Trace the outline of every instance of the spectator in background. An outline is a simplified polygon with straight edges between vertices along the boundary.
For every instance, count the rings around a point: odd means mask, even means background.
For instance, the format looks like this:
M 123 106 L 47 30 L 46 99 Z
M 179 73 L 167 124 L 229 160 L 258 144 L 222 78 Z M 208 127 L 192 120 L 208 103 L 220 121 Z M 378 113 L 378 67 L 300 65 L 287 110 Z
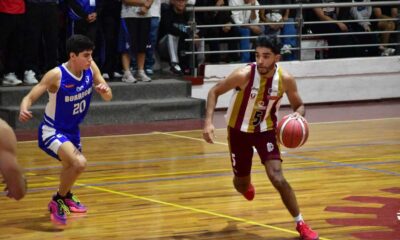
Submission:
M 173 73 L 178 74 L 189 73 L 190 61 L 189 56 L 185 55 L 185 51 L 191 51 L 192 42 L 185 42 L 185 39 L 192 38 L 192 34 L 190 28 L 186 27 L 191 21 L 189 13 L 185 9 L 187 5 L 187 0 L 171 0 L 169 5 L 162 5 L 161 18 L 159 37 L 158 50 L 161 58 L 170 60 L 170 69 Z M 196 41 L 195 46 L 197 51 L 204 51 L 204 41 Z M 197 63 L 202 63 L 204 60 L 204 55 L 200 54 L 196 54 L 197 58 Z M 200 38 L 200 32 L 195 33 L 195 38 Z
M 121 16 L 121 20 L 123 32 L 121 34 L 125 36 L 125 51 L 122 55 L 122 65 L 124 73 L 122 79 L 122 81 L 129 83 L 134 83 L 138 81 L 150 82 L 151 78 L 147 76 L 144 70 L 145 57 L 146 47 L 149 41 L 149 36 L 151 20 L 151 16 L 149 10 L 154 0 L 123 0 L 122 3 Z M 136 58 L 138 69 L 135 79 L 130 69 L 131 61 L 131 54 Z
M 5 86 L 15 86 L 20 84 L 23 82 L 17 77 L 22 71 L 21 64 L 23 57 L 23 48 L 24 26 L 25 3 L 24 0 L 1 0 L 0 3 L 0 76 L 4 76 L 2 84 Z
M 98 20 L 97 22 L 98 13 L 101 12 L 102 5 L 100 4 L 104 1 L 96 0 L 67 0 L 68 6 L 68 13 L 70 22 L 69 27 L 70 35 L 77 34 L 81 34 L 86 36 L 90 38 L 94 42 L 96 42 L 96 37 L 98 26 Z
M 159 27 L 160 22 L 161 6 L 161 0 L 153 0 L 153 4 L 151 6 L 149 10 L 151 17 L 150 29 L 149 34 L 149 41 L 146 47 L 145 59 L 144 68 L 146 74 L 148 75 L 152 75 L 154 74 L 153 67 L 155 63 L 155 51 L 157 43 Z M 135 70 L 136 72 L 137 66 L 136 60 L 133 56 L 132 58 L 132 62 L 131 64 Z
M 290 49 L 297 46 L 297 41 L 295 37 L 284 37 L 282 36 L 289 35 L 296 35 L 297 31 L 294 24 L 284 24 L 284 22 L 293 22 L 295 19 L 295 12 L 288 9 L 261 9 L 259 14 L 260 16 L 260 21 L 266 23 L 276 23 L 274 24 L 268 25 L 265 28 L 265 35 L 281 35 L 282 37 L 278 38 L 282 45 L 282 52 L 281 52 L 283 60 L 294 60 L 295 56 Z M 260 0 L 260 5 L 273 5 L 290 4 L 295 1 L 289 0 Z M 280 24 L 275 24 L 277 23 L 282 23 Z
M 202 28 L 201 30 L 207 38 L 216 38 L 235 37 L 237 36 L 230 25 L 229 27 L 228 24 L 232 24 L 231 15 L 231 11 L 218 11 L 217 9 L 214 11 L 200 12 L 196 13 L 196 23 L 199 25 L 226 24 L 226 26 L 222 27 Z M 221 6 L 228 6 L 228 0 L 204 0 L 202 1 L 197 1 L 195 5 L 199 7 L 212 6 L 218 7 Z M 211 51 L 220 51 L 220 46 L 221 40 L 214 40 L 212 41 L 208 41 L 209 49 Z M 217 53 L 215 54 L 209 54 L 207 57 L 208 61 L 212 63 L 216 63 L 220 62 L 220 58 L 224 54 Z M 238 50 L 238 40 L 226 40 L 228 46 L 228 50 Z M 229 62 L 238 60 L 238 57 L 236 53 L 230 53 L 226 61 Z
M 362 21 L 354 23 L 349 23 L 351 31 L 360 32 L 371 32 L 371 22 L 362 20 L 369 20 L 372 14 L 372 6 L 355 6 L 350 8 L 350 15 L 351 19 L 358 20 Z M 361 35 L 354 35 L 357 44 L 377 44 L 378 40 L 375 34 L 365 34 Z M 360 56 L 378 56 L 379 49 L 377 45 L 373 47 L 361 47 L 358 52 Z M 351 0 L 354 2 L 370 2 L 370 0 Z
M 234 27 L 239 36 L 246 38 L 240 40 L 240 50 L 250 50 L 250 39 L 248 38 L 252 35 L 261 35 L 263 32 L 263 27 L 256 25 L 251 25 L 247 26 L 240 26 Z M 232 11 L 232 19 L 235 24 L 255 24 L 259 23 L 259 17 L 258 10 L 238 10 L 236 11 Z M 229 6 L 258 6 L 259 4 L 257 0 L 229 0 Z M 241 62 L 246 63 L 251 61 L 250 52 L 240 52 L 240 58 Z
M 305 21 L 336 21 L 333 23 L 309 24 L 310 25 L 305 24 L 306 28 L 310 29 L 313 34 L 334 33 L 344 33 L 350 31 L 347 25 L 341 21 L 340 22 L 338 16 L 340 13 L 339 8 L 332 6 L 322 8 L 318 7 L 316 8 L 306 9 L 304 17 L 305 17 Z M 346 45 L 355 44 L 355 43 L 351 35 L 334 35 L 332 36 L 324 36 L 323 38 L 327 40 L 329 46 Z M 353 48 L 331 48 L 328 52 L 328 58 L 333 58 L 352 57 L 356 55 Z M 310 3 L 327 3 L 334 2 L 334 0 L 310 0 L 309 4 Z
M 153 0 L 153 3 L 150 9 L 151 21 L 150 27 L 149 44 L 147 47 L 146 51 L 145 64 L 145 70 L 146 74 L 151 75 L 155 74 L 154 73 L 153 67 L 155 63 L 155 52 L 157 44 L 158 34 L 160 22 L 161 12 L 161 0 Z
M 259 13 L 260 21 L 268 24 L 265 28 L 265 34 L 268 35 L 274 35 L 276 36 L 281 34 L 281 30 L 283 29 L 284 25 L 285 24 L 275 24 L 278 23 L 282 23 L 288 19 L 289 15 L 289 9 L 260 9 Z M 280 0 L 260 0 L 260 4 L 263 5 L 273 5 L 288 4 L 289 2 L 285 0 L 284 1 Z M 270 25 L 267 23 L 276 23 Z M 279 38 L 277 39 L 281 41 Z
M 115 77 L 121 77 L 119 73 L 121 70 L 121 57 L 118 53 L 117 44 L 118 46 L 118 37 L 120 25 L 121 13 L 121 0 L 106 0 L 103 6 L 102 11 L 99 17 L 99 21 L 103 35 L 104 43 L 104 63 L 101 68 L 103 74 L 103 78 L 108 79 L 112 79 Z
M 375 26 L 377 30 L 382 31 L 394 31 L 396 28 L 396 24 L 394 21 L 390 20 L 385 20 L 388 19 L 393 18 L 397 18 L 399 13 L 398 8 L 398 6 L 392 5 L 394 6 L 387 5 L 385 6 L 381 6 L 375 7 L 373 8 L 374 16 L 376 19 L 380 19 L 383 21 L 379 21 Z M 383 56 L 387 56 L 392 55 L 395 53 L 395 49 L 384 45 L 381 48 L 382 54 Z M 384 44 L 388 44 L 390 42 L 391 34 L 392 33 L 382 33 L 380 37 L 380 43 Z M 381 1 L 385 1 L 383 0 L 378 0 Z
M 59 17 L 58 0 L 26 0 L 26 12 L 24 48 L 24 64 L 25 70 L 23 83 L 31 85 L 37 84 L 38 80 L 36 76 L 41 74 L 57 66 L 58 62 L 58 43 L 59 37 L 58 33 L 59 29 Z M 44 58 L 41 58 L 40 54 L 40 50 L 42 50 Z M 40 59 L 45 59 L 42 63 Z

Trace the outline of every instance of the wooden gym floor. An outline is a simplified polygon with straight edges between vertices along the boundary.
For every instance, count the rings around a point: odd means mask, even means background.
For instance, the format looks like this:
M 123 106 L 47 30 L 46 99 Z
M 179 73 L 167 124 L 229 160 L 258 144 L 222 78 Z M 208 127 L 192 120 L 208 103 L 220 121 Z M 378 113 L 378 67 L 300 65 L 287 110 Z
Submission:
M 17 202 L 0 195 L 0 239 L 152 239 L 193 240 L 197 239 L 290 240 L 299 239 L 292 218 L 282 204 L 278 194 L 270 184 L 256 154 L 253 163 L 253 180 L 256 190 L 256 198 L 250 203 L 233 190 L 231 171 L 222 112 L 217 112 L 215 121 L 217 128 L 217 141 L 213 146 L 201 140 L 201 121 L 180 121 L 159 124 L 124 126 L 123 130 L 110 127 L 90 126 L 83 128 L 83 140 L 84 154 L 88 160 L 88 167 L 73 190 L 90 209 L 86 215 L 73 214 L 68 216 L 68 225 L 64 228 L 55 227 L 50 221 L 46 207 L 51 196 L 57 189 L 60 164 L 39 150 L 36 141 L 27 140 L 34 137 L 35 132 L 18 132 L 18 160 L 25 169 L 29 184 L 29 192 L 25 198 Z M 285 176 L 295 190 L 302 213 L 308 223 L 318 231 L 322 240 L 382 239 L 395 240 L 400 238 L 400 100 L 382 102 L 320 106 L 309 106 L 307 117 L 310 123 L 310 136 L 308 142 L 299 149 L 283 149 Z M 289 109 L 282 109 L 281 114 L 287 113 Z

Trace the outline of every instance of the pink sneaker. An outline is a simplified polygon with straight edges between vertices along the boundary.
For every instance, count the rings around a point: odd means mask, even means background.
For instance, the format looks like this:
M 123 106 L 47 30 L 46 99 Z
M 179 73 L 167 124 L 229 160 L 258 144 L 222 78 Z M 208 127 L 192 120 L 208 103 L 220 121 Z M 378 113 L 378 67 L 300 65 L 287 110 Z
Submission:
M 297 225 L 296 230 L 298 231 L 300 235 L 300 239 L 305 240 L 315 240 L 319 239 L 318 233 L 317 232 L 312 230 L 304 221 L 301 221 L 297 223 Z
M 72 194 L 73 195 L 69 198 L 65 198 L 64 202 L 71 212 L 76 213 L 83 213 L 87 212 L 87 208 L 82 204 L 76 196 Z
M 57 201 L 53 200 L 50 201 L 48 205 L 48 208 L 50 212 L 50 217 L 53 222 L 57 224 L 65 225 L 66 223 L 66 215 L 70 213 L 69 212 L 68 207 L 67 207 L 62 199 L 58 199 Z
M 246 192 L 242 194 L 248 201 L 252 201 L 254 199 L 255 195 L 255 190 L 254 186 L 250 183 L 250 184 Z

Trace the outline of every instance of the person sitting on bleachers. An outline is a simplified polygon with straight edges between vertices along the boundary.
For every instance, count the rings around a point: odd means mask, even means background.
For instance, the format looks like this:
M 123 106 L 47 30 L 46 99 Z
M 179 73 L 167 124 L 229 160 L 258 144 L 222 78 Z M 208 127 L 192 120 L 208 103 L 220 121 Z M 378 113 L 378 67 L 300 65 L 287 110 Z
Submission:
M 231 15 L 231 11 L 218 11 L 216 7 L 216 11 L 200 12 L 196 13 L 196 21 L 197 25 L 225 24 L 226 26 L 222 27 L 218 27 L 202 28 L 202 32 L 203 31 L 206 38 L 218 38 L 233 37 L 237 37 L 231 26 L 228 26 L 228 24 L 232 24 Z M 228 50 L 238 50 L 238 40 L 214 40 L 212 41 L 208 41 L 209 51 L 221 51 L 220 47 L 221 43 L 228 43 Z M 196 7 L 215 6 L 215 7 L 224 6 L 228 6 L 228 0 L 203 0 L 201 1 L 196 1 Z M 208 61 L 212 63 L 218 63 L 226 55 L 218 53 L 214 54 L 209 54 L 207 57 Z M 229 53 L 224 60 L 227 62 L 238 61 L 238 53 Z
M 340 21 L 338 17 L 340 13 L 340 8 L 333 6 L 328 6 L 323 8 L 319 7 L 308 9 L 307 8 L 304 15 L 305 23 L 305 28 L 303 29 L 309 29 L 314 34 L 335 33 L 335 35 L 322 37 L 327 40 L 329 46 L 333 46 L 348 45 L 354 44 L 355 42 L 351 35 L 341 35 L 341 33 L 349 32 L 349 28 L 344 22 Z M 326 57 L 331 58 L 353 57 L 356 55 L 354 49 L 350 48 L 330 48 Z M 334 2 L 334 0 L 310 0 L 309 3 L 329 3 Z M 306 23 L 312 21 L 336 21 L 332 23 L 308 24 Z
M 161 10 L 161 19 L 159 30 L 159 36 L 158 51 L 161 59 L 170 61 L 170 69 L 173 73 L 178 74 L 188 73 L 190 69 L 191 60 L 190 56 L 186 55 L 184 51 L 191 51 L 192 42 L 185 42 L 185 39 L 193 38 L 190 28 L 186 26 L 190 25 L 190 14 L 185 10 L 187 5 L 187 0 L 171 0 L 169 5 L 163 4 Z M 196 51 L 204 51 L 204 41 L 196 41 L 195 43 Z M 196 54 L 197 58 L 197 64 L 204 62 L 204 54 Z M 195 33 L 195 38 L 199 38 L 201 36 L 201 32 L 199 31 Z
M 250 25 L 248 26 L 234 26 L 235 31 L 237 31 L 238 35 L 245 38 L 240 40 L 240 50 L 250 50 L 250 39 L 248 38 L 252 35 L 262 35 L 264 28 L 259 25 Z M 235 24 L 255 24 L 259 23 L 259 17 L 258 10 L 239 10 L 235 11 L 232 11 L 232 19 Z M 259 2 L 256 0 L 229 0 L 229 6 L 259 6 Z M 241 62 L 246 63 L 251 61 L 250 52 L 241 52 L 240 54 Z
M 381 19 L 383 20 L 378 22 L 375 26 L 377 30 L 382 31 L 394 31 L 396 28 L 396 24 L 394 21 L 390 20 L 385 20 L 388 19 L 393 18 L 397 18 L 399 13 L 397 6 L 391 6 L 385 5 L 387 6 L 377 6 L 373 8 L 374 16 L 377 19 Z M 383 45 L 381 48 L 382 54 L 382 56 L 387 56 L 392 55 L 396 52 L 394 48 Z M 382 33 L 380 37 L 380 43 L 384 44 L 388 44 L 390 42 L 391 34 L 392 33 Z M 380 0 L 378 1 L 382 1 L 384 0 Z
M 360 22 L 353 23 L 349 23 L 351 30 L 357 32 L 371 32 L 371 21 L 362 21 L 365 20 L 369 20 L 372 14 L 372 6 L 355 6 L 350 8 L 350 18 L 356 20 L 360 20 Z M 360 35 L 353 35 L 358 44 L 377 44 L 378 40 L 375 34 L 364 34 Z M 378 46 L 374 46 L 372 47 L 360 47 L 358 53 L 362 56 L 378 56 L 379 50 Z M 370 0 L 353 0 L 353 2 L 370 2 Z

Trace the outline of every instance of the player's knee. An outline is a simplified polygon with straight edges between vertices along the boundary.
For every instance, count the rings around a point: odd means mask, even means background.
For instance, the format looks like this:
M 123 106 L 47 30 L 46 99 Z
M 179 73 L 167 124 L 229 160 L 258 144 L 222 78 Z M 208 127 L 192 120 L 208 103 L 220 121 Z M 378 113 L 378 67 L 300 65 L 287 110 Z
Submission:
M 81 173 L 84 171 L 87 165 L 87 161 L 85 157 L 82 155 L 80 155 L 76 160 L 72 166 L 75 170 L 76 172 Z

